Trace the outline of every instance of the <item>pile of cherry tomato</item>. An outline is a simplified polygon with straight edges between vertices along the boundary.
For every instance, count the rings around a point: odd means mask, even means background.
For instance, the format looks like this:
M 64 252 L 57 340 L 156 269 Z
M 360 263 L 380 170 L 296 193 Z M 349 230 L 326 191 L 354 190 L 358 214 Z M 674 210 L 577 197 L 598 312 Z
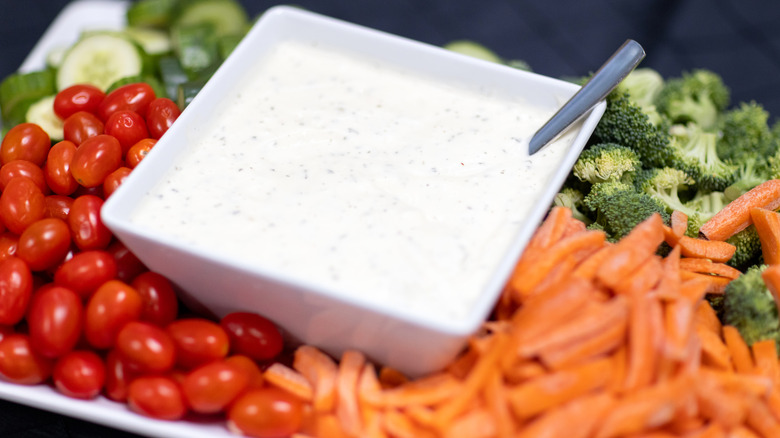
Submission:
M 231 429 L 254 436 L 284 436 L 296 430 L 303 419 L 302 404 L 291 395 L 263 384 L 262 366 L 277 357 L 283 349 L 282 337 L 272 322 L 254 313 L 232 313 L 219 320 L 192 315 L 179 305 L 174 285 L 161 275 L 147 269 L 100 221 L 101 206 L 179 116 L 180 110 L 172 100 L 156 96 L 149 84 L 127 84 L 107 94 L 90 85 L 76 85 L 61 91 L 54 101 L 54 113 L 63 120 L 64 140 L 53 145 L 48 134 L 36 124 L 25 123 L 11 128 L 0 144 L 0 354 L 0 379 L 24 385 L 50 384 L 64 395 L 87 400 L 102 395 L 112 400 L 127 403 L 132 410 L 153 418 L 177 420 L 191 413 L 224 415 Z

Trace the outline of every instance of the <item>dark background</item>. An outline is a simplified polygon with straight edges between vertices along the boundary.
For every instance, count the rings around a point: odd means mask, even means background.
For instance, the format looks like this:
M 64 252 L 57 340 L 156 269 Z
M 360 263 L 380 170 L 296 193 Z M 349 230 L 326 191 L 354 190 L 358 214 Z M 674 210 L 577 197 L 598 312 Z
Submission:
M 780 117 L 780 4 L 772 0 L 593 0 L 587 1 L 471 0 L 300 0 L 294 3 L 310 10 L 436 45 L 440 45 L 458 39 L 470 39 L 487 45 L 505 59 L 523 59 L 538 73 L 556 77 L 575 77 L 592 73 L 627 38 L 635 39 L 644 46 L 647 56 L 641 66 L 655 68 L 667 78 L 695 68 L 708 68 L 720 74 L 731 89 L 733 103 L 754 100 L 763 104 L 773 117 Z M 0 0 L 0 78 L 12 73 L 22 62 L 46 28 L 68 1 L 64 0 Z M 23 437 L 120 437 L 131 436 L 92 424 L 0 401 L 0 436 L 8 438 Z M 257 0 L 241 0 L 252 17 L 277 2 Z

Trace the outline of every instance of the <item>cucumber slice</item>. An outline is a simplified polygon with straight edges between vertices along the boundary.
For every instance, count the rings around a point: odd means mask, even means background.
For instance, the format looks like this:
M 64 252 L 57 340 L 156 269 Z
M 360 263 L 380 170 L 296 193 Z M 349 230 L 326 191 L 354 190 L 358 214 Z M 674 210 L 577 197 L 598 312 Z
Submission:
M 140 47 L 127 37 L 116 33 L 103 32 L 86 34 L 70 48 L 63 58 L 57 74 L 57 86 L 59 90 L 78 83 L 87 83 L 92 84 L 104 90 L 114 82 L 120 78 L 142 74 L 145 64 L 145 56 Z
M 2 114 L 3 124 L 12 126 L 24 121 L 24 116 L 29 105 L 41 98 L 56 93 L 54 74 L 52 70 L 45 70 L 37 71 L 26 73 L 15 73 L 5 78 L 0 85 L 0 116 Z
M 216 35 L 220 37 L 227 35 L 240 34 L 245 33 L 249 24 L 249 20 L 246 12 L 241 4 L 235 0 L 191 0 L 184 3 L 178 12 L 178 16 L 175 21 L 175 26 L 186 26 L 208 24 L 212 26 Z
M 172 15 L 179 2 L 176 0 L 140 0 L 131 4 L 126 13 L 127 24 L 131 26 L 165 28 L 169 26 L 171 22 Z
M 139 44 L 146 54 L 151 55 L 161 55 L 170 52 L 172 49 L 171 41 L 167 32 L 157 29 L 138 27 L 127 27 L 124 31 L 132 40 Z
M 203 71 L 220 62 L 216 36 L 213 26 L 207 23 L 183 26 L 176 26 L 171 29 L 171 37 L 175 52 L 182 67 L 191 79 L 195 79 Z
M 52 141 L 60 141 L 64 139 L 63 128 L 63 121 L 54 113 L 53 106 L 55 96 L 51 95 L 38 100 L 30 106 L 26 113 L 25 121 L 29 123 L 34 123 L 40 126 L 49 136 Z
M 61 64 L 63 59 L 69 48 L 68 46 L 59 46 L 51 49 L 46 55 L 46 62 L 47 66 L 56 70 Z

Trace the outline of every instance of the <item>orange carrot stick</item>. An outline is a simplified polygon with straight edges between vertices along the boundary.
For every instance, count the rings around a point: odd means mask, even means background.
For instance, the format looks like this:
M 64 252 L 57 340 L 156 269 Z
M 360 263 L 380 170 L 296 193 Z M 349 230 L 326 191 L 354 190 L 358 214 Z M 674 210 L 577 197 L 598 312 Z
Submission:
M 720 336 L 718 336 L 710 331 L 705 329 L 697 328 L 696 332 L 701 342 L 703 360 L 710 365 L 717 368 L 730 371 L 733 369 L 730 352 Z
M 761 244 L 763 259 L 766 264 L 771 265 L 780 263 L 780 214 L 768 209 L 762 208 L 754 208 L 750 210 L 750 217 L 758 233 Z
M 465 413 L 456 419 L 444 433 L 444 438 L 492 438 L 496 436 L 497 428 L 494 417 L 485 409 L 478 408 Z
M 313 396 L 312 387 L 308 380 L 303 375 L 281 363 L 276 362 L 267 368 L 264 373 L 264 377 L 265 381 L 272 385 L 283 389 L 293 394 L 306 401 L 311 401 Z
M 551 285 L 550 289 L 543 294 L 538 294 L 530 297 L 514 315 L 512 320 L 518 337 L 522 339 L 532 339 L 545 332 L 564 323 L 579 312 L 591 297 L 593 292 L 593 285 L 588 281 L 577 278 L 567 279 L 563 278 L 558 284 Z
M 615 293 L 622 294 L 636 293 L 643 294 L 652 289 L 657 285 L 661 278 L 663 271 L 663 265 L 660 257 L 654 255 L 649 258 L 631 273 L 613 286 L 612 288 Z
M 364 394 L 367 402 L 377 406 L 388 407 L 401 407 L 409 405 L 423 405 L 434 406 L 450 399 L 458 393 L 462 388 L 461 382 L 449 374 L 440 373 L 421 378 L 395 388 L 388 389 L 378 393 L 368 393 Z
M 608 382 L 613 363 L 611 359 L 605 358 L 571 368 L 555 372 L 532 380 L 509 389 L 508 396 L 512 409 L 516 416 L 522 419 L 526 419 L 567 402 L 573 400 L 578 397 L 604 387 Z
M 778 356 L 776 348 L 776 342 L 772 339 L 768 339 L 755 342 L 751 347 L 755 364 L 755 370 L 761 375 L 770 378 L 774 383 L 776 385 L 780 384 L 780 366 L 778 363 Z
M 334 408 L 336 399 L 336 388 L 337 366 L 335 362 L 327 355 L 314 347 L 303 345 L 296 349 L 293 361 L 293 368 L 300 372 L 312 385 L 313 391 L 313 406 L 316 411 L 329 412 Z
M 743 374 L 748 374 L 754 371 L 755 366 L 750 349 L 735 326 L 726 325 L 722 327 L 722 332 L 725 344 L 729 350 L 736 372 Z
M 736 251 L 736 247 L 728 242 L 716 240 L 709 240 L 693 238 L 686 236 L 682 236 L 677 242 L 681 247 L 681 252 L 684 257 L 701 258 L 709 259 L 715 262 L 726 262 L 730 260 Z
M 680 261 L 680 269 L 688 270 L 688 271 L 705 274 L 711 274 L 734 279 L 741 275 L 742 272 L 724 263 L 716 263 L 709 259 L 697 258 L 682 258 Z
M 678 240 L 686 233 L 688 225 L 688 218 L 686 214 L 678 210 L 674 210 L 671 215 L 670 222 L 673 235 L 677 237 Z
M 607 328 L 601 332 L 567 345 L 557 346 L 550 348 L 542 349 L 539 353 L 540 359 L 545 365 L 551 369 L 556 370 L 584 363 L 601 355 L 607 354 L 613 351 L 620 345 L 625 344 L 627 329 L 627 320 Z
M 706 283 L 707 287 L 705 291 L 708 294 L 715 294 L 719 295 L 724 293 L 727 285 L 733 280 L 730 278 L 705 274 L 701 274 L 685 270 L 681 270 L 680 273 L 681 278 L 686 282 L 694 281 L 698 281 Z
M 723 241 L 749 226 L 752 222 L 750 210 L 754 208 L 764 208 L 770 210 L 776 210 L 780 205 L 780 179 L 767 181 L 752 189 L 729 203 L 704 224 L 700 229 L 700 233 L 710 240 Z
M 598 425 L 604 418 L 611 407 L 618 402 L 607 392 L 598 392 L 592 395 L 587 395 L 572 401 L 556 409 L 548 410 L 523 428 L 515 437 L 520 438 L 555 438 L 559 437 L 574 438 L 585 438 L 590 437 Z
M 421 427 L 412 422 L 409 417 L 394 409 L 392 409 L 387 411 L 383 417 L 384 427 L 388 434 L 389 435 L 395 438 L 434 438 L 435 434 L 431 431 Z
M 654 380 L 657 361 L 656 347 L 653 332 L 653 325 L 651 312 L 652 302 L 658 298 L 647 294 L 643 291 L 637 291 L 629 294 L 630 308 L 628 340 L 628 351 L 627 374 L 623 389 L 627 391 L 634 391 L 649 384 Z
M 762 401 L 751 403 L 748 413 L 747 420 L 747 425 L 764 437 L 780 437 L 780 422 L 776 419 L 767 405 Z
M 609 251 L 615 246 L 606 242 L 605 244 L 595 252 L 591 254 L 588 258 L 582 261 L 572 272 L 572 276 L 588 280 L 592 280 L 595 276 L 597 271 L 607 257 L 609 257 Z
M 618 242 L 600 267 L 596 275 L 599 281 L 608 286 L 613 287 L 634 271 L 657 251 L 658 246 L 663 242 L 663 222 L 659 214 L 654 214 L 635 227 L 632 231 Z
M 363 429 L 363 424 L 358 401 L 358 382 L 365 363 L 365 356 L 360 352 L 353 350 L 347 350 L 342 355 L 338 370 L 337 383 L 337 394 L 336 415 L 345 432 L 354 436 L 360 436 Z
M 698 303 L 695 312 L 695 324 L 700 327 L 705 328 L 717 335 L 721 336 L 722 325 L 717 315 L 717 314 L 708 301 L 703 300 Z

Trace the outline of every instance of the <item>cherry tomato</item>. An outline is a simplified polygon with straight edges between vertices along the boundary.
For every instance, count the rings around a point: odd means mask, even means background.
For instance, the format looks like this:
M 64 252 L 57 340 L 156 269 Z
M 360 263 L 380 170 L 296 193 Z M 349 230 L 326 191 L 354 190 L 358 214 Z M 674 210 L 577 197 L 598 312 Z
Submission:
M 41 192 L 45 194 L 50 190 L 46 182 L 43 170 L 38 166 L 31 162 L 26 160 L 12 160 L 0 167 L 0 190 L 4 189 L 8 181 L 13 178 L 18 176 L 27 177 L 34 181 L 41 191 Z
M 114 347 L 117 335 L 125 324 L 139 319 L 143 308 L 143 299 L 132 287 L 118 280 L 111 280 L 106 282 L 97 289 L 87 302 L 84 332 L 86 339 L 93 347 L 101 349 Z
M 119 168 L 107 176 L 103 184 L 103 189 L 104 199 L 107 199 L 122 184 L 131 173 L 131 169 L 123 166 Z
M 45 217 L 61 219 L 67 223 L 67 218 L 74 199 L 65 195 L 58 195 L 49 195 L 45 197 Z
M 3 165 L 11 161 L 20 159 L 29 161 L 40 167 L 45 162 L 51 143 L 49 135 L 39 126 L 33 123 L 21 123 L 11 128 L 7 133 L 0 144 L 0 164 Z
M 157 140 L 149 138 L 141 140 L 132 146 L 127 152 L 125 159 L 126 165 L 131 168 L 135 168 L 148 153 L 153 147 L 156 144 Z
M 156 272 L 149 271 L 141 274 L 134 278 L 131 284 L 143 298 L 144 302 L 144 309 L 140 319 L 159 326 L 164 327 L 174 321 L 178 314 L 178 301 L 176 293 L 172 284 L 167 278 Z
M 117 265 L 115 260 L 111 254 L 102 250 L 87 250 L 89 251 L 78 252 L 70 259 L 61 264 L 54 273 L 54 282 L 59 285 L 69 288 L 83 298 L 89 298 L 98 287 L 108 281 L 116 278 L 117 272 Z
M 82 250 L 103 249 L 107 248 L 112 239 L 112 235 L 109 229 L 104 225 L 100 216 L 100 210 L 104 201 L 99 197 L 92 195 L 83 195 L 75 199 L 71 207 L 68 217 L 68 223 L 73 240 L 77 247 Z
M 49 378 L 51 374 L 53 365 L 52 361 L 36 352 L 32 347 L 28 336 L 23 334 L 12 334 L 0 340 L 0 377 L 7 381 L 18 384 L 35 385 L 43 382 Z
M 214 322 L 201 318 L 187 318 L 177 320 L 169 324 L 167 328 L 168 332 L 172 337 L 176 345 L 176 364 L 185 369 L 190 369 L 206 363 L 226 357 L 229 350 L 229 339 L 223 328 Z
M 21 234 L 28 226 L 44 217 L 46 209 L 45 197 L 39 188 L 30 178 L 22 177 L 16 177 L 8 182 L 0 197 L 0 215 L 7 229 L 17 234 Z
M 57 360 L 54 367 L 52 376 L 55 387 L 61 393 L 69 397 L 83 399 L 91 399 L 100 394 L 106 379 L 106 368 L 102 359 L 95 352 L 79 350 L 70 352 Z
M 160 97 L 150 103 L 146 116 L 146 121 L 151 138 L 159 139 L 169 129 L 182 112 L 179 108 L 170 98 Z
M 18 235 L 9 231 L 7 231 L 0 234 L 0 261 L 4 260 L 9 257 L 15 256 L 17 251 L 18 245 Z
M 139 376 L 129 384 L 127 401 L 130 408 L 137 413 L 154 418 L 166 420 L 177 420 L 182 418 L 188 410 L 184 397 L 178 383 L 169 377 L 161 376 Z
M 63 134 L 64 140 L 73 142 L 74 144 L 79 145 L 88 139 L 99 135 L 104 134 L 104 123 L 94 114 L 84 111 L 79 111 L 69 116 L 63 123 Z
M 106 355 L 106 369 L 105 394 L 109 399 L 120 402 L 126 401 L 129 386 L 131 381 L 139 375 L 130 369 L 121 359 L 117 351 L 113 349 Z
M 119 142 L 122 147 L 122 157 L 124 157 L 131 146 L 143 139 L 149 137 L 149 133 L 144 118 L 134 111 L 120 110 L 110 115 L 105 125 L 105 133 L 114 136 Z
M 299 430 L 303 421 L 304 408 L 300 399 L 285 391 L 275 387 L 269 387 L 249 390 L 242 395 L 233 403 L 228 412 L 228 423 L 230 429 L 245 435 L 261 438 L 278 438 L 288 436 Z
M 142 273 L 148 271 L 147 267 L 119 240 L 115 240 L 109 247 L 107 250 L 115 259 L 117 266 L 117 278 L 125 282 L 130 283 L 136 277 Z
M 1 341 L 7 337 L 15 333 L 15 331 L 14 326 L 6 325 L 0 325 L 0 341 Z
M 34 271 L 43 271 L 54 267 L 60 263 L 69 252 L 71 242 L 70 231 L 67 224 L 63 220 L 55 218 L 43 218 L 33 223 L 25 229 L 19 237 L 17 255 L 21 259 L 26 262 L 29 268 Z
M 32 294 L 33 286 L 33 279 L 32 274 L 26 263 L 17 257 L 12 256 L 0 261 L 0 324 L 5 325 L 15 325 L 24 317 Z
M 91 113 L 95 113 L 99 105 L 105 97 L 105 93 L 97 87 L 89 84 L 77 84 L 68 87 L 58 92 L 55 97 L 53 104 L 53 108 L 54 112 L 60 119 L 65 120 L 71 115 L 79 111 L 85 111 Z
M 201 366 L 188 373 L 181 384 L 186 401 L 192 410 L 199 413 L 210 414 L 221 412 L 240 394 L 247 388 L 249 381 L 249 375 L 241 368 L 226 361 L 216 361 Z
M 60 286 L 54 286 L 45 288 L 36 292 L 31 301 L 27 317 L 30 339 L 34 349 L 43 356 L 51 358 L 59 357 L 72 350 L 80 338 L 83 325 L 84 311 L 81 299 L 75 292 Z
M 265 379 L 262 371 L 255 361 L 244 355 L 232 355 L 224 360 L 236 367 L 241 368 L 246 373 L 249 378 L 248 385 L 249 388 L 256 388 L 263 387 Z
M 162 328 L 150 323 L 138 321 L 131 321 L 124 325 L 117 337 L 115 348 L 123 362 L 131 369 L 143 373 L 162 373 L 170 370 L 174 365 L 176 349 L 171 336 Z
M 275 358 L 283 350 L 283 339 L 278 329 L 273 322 L 258 314 L 249 312 L 233 312 L 222 318 L 220 324 L 228 335 L 230 340 L 231 351 L 236 354 L 243 354 L 255 360 L 262 361 Z
M 97 186 L 88 188 L 80 185 L 78 189 L 71 195 L 74 199 L 84 195 L 89 195 L 97 197 L 101 199 L 104 199 L 103 189 L 102 184 Z
M 93 187 L 101 185 L 105 179 L 110 173 L 119 168 L 122 162 L 122 148 L 118 140 L 113 136 L 102 134 L 88 139 L 81 144 L 76 150 L 73 156 L 70 167 L 71 173 L 78 183 L 85 187 Z
M 135 111 L 144 118 L 149 105 L 156 97 L 154 91 L 150 85 L 146 83 L 139 82 L 125 85 L 118 88 L 108 94 L 99 105 L 97 113 L 98 117 L 103 121 L 107 121 L 110 115 L 118 111 L 125 110 Z
M 64 140 L 53 145 L 49 151 L 47 159 L 43 169 L 43 175 L 46 183 L 53 192 L 60 195 L 72 195 L 80 185 L 78 183 L 72 175 L 70 169 L 73 158 L 76 152 L 77 145 L 70 141 Z

